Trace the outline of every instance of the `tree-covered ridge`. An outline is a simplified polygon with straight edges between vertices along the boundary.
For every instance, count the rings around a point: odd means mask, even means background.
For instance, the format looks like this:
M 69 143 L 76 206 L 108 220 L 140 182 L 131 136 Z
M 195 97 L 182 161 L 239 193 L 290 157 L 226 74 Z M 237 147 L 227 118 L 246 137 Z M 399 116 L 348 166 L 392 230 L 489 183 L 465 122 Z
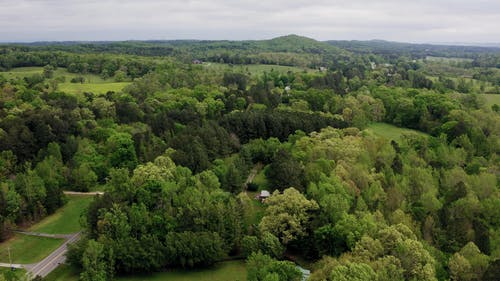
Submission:
M 80 270 L 81 280 L 109 280 L 116 276 L 169 269 L 206 267 L 225 259 L 247 258 L 248 280 L 296 280 L 301 277 L 293 264 L 283 259 L 306 260 L 313 265 L 311 280 L 495 280 L 500 255 L 498 211 L 500 202 L 499 185 L 500 119 L 498 103 L 486 104 L 485 91 L 495 89 L 496 68 L 478 68 L 447 61 L 415 60 L 400 56 L 397 64 L 385 63 L 382 56 L 348 54 L 345 61 L 335 61 L 328 51 L 315 53 L 315 42 L 289 35 L 260 50 L 289 50 L 286 56 L 321 56 L 332 68 L 312 72 L 270 71 L 251 75 L 247 70 L 212 69 L 177 55 L 169 58 L 136 54 L 96 54 L 81 50 L 79 45 L 32 47 L 4 47 L 0 56 L 0 65 L 7 70 L 20 66 L 43 67 L 39 73 L 28 73 L 23 77 L 0 71 L 0 241 L 11 237 L 13 229 L 38 221 L 64 204 L 63 190 L 104 190 L 83 215 L 84 239 L 73 247 L 68 260 Z M 66 93 L 59 88 L 67 77 L 129 82 L 121 91 Z M 386 139 L 368 128 L 374 121 L 417 130 L 419 134 L 405 133 L 396 139 Z M 270 190 L 271 196 L 262 203 L 254 199 L 255 191 Z M 297 40 L 305 41 L 302 51 L 288 48 Z M 462 77 L 459 71 L 484 75 L 473 78 Z M 180 42 L 208 47 L 210 42 Z M 224 45 L 220 49 L 239 54 Z

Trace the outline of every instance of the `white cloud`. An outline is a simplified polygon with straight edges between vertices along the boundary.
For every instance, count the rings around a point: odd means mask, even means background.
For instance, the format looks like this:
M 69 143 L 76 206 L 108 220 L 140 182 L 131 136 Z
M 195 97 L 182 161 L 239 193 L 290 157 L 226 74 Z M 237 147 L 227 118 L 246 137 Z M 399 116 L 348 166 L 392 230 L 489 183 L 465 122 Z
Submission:
M 312 37 L 320 40 L 337 39 L 382 39 L 417 42 L 441 41 L 472 42 L 498 42 L 500 38 L 500 0 L 412 0 L 352 0 L 348 1 L 326 0 L 275 0 L 261 1 L 239 0 L 165 0 L 144 0 L 140 1 L 122 0 L 81 1 L 77 0 L 0 0 L 0 41 L 75 40 L 173 39 L 260 39 L 293 33 Z

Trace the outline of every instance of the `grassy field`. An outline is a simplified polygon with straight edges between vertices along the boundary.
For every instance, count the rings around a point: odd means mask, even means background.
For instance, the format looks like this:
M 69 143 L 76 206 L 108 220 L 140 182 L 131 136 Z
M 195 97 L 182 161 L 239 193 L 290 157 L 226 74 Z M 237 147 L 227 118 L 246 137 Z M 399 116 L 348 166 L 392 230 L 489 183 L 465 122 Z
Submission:
M 20 234 L 15 234 L 12 238 L 0 244 L 0 262 L 8 263 L 9 259 L 8 248 L 10 248 L 11 255 L 13 263 L 29 264 L 38 262 L 47 256 L 56 249 L 63 243 L 64 239 L 57 239 L 42 237 L 38 237 Z
M 22 78 L 36 74 L 42 74 L 43 68 L 41 67 L 18 67 L 20 68 L 15 68 L 5 72 L 0 72 L 1 75 L 8 79 L 14 79 L 18 78 L 22 79 Z
M 105 80 L 99 76 L 94 74 L 86 74 L 70 73 L 64 68 L 59 68 L 54 71 L 54 78 L 64 76 L 66 82 L 59 84 L 59 90 L 69 93 L 76 94 L 81 94 L 85 92 L 92 92 L 95 94 L 101 94 L 110 91 L 120 91 L 132 82 L 115 82 L 112 78 Z M 0 72 L 5 77 L 8 79 L 14 79 L 19 78 L 19 79 L 36 74 L 43 74 L 43 67 L 21 67 L 12 69 L 6 72 Z M 71 83 L 70 79 L 81 76 L 85 78 L 85 83 Z
M 122 90 L 128 85 L 132 83 L 128 82 L 121 82 L 99 83 L 82 83 L 84 84 L 76 83 L 66 83 L 68 82 L 59 84 L 59 90 L 67 93 L 78 94 L 82 94 L 85 92 L 91 92 L 95 94 L 104 94 L 109 91 L 113 91 L 117 92 Z
M 201 270 L 186 271 L 180 270 L 176 270 L 167 272 L 155 273 L 150 275 L 124 276 L 115 278 L 116 281 L 164 281 L 210 281 L 214 280 L 219 281 L 246 281 L 246 269 L 244 261 L 228 261 L 220 263 L 214 267 Z M 79 279 L 75 269 L 67 265 L 61 265 L 43 280 L 48 281 L 76 281 Z
M 500 106 L 500 94 L 481 94 L 481 96 L 485 98 L 487 103 L 486 103 L 489 108 L 495 104 L 496 104 Z
M 31 231 L 53 234 L 68 234 L 78 232 L 81 228 L 79 221 L 80 216 L 83 211 L 90 203 L 94 198 L 91 196 L 72 195 L 74 196 L 68 196 L 68 201 L 66 205 L 61 208 L 53 214 L 47 217 L 38 223 L 32 226 L 27 230 Z
M 252 75 L 259 75 L 265 72 L 270 72 L 273 70 L 282 73 L 287 73 L 288 71 L 295 72 L 317 72 L 317 70 L 306 68 L 294 67 L 290 66 L 272 65 L 256 64 L 258 65 L 234 65 L 215 63 L 208 62 L 203 64 L 204 67 L 218 71 L 223 71 L 228 70 L 239 71 L 249 73 Z
M 422 136 L 426 136 L 428 135 L 422 132 L 410 129 L 405 128 L 401 128 L 385 123 L 371 123 L 366 130 L 370 131 L 376 134 L 377 135 L 384 137 L 390 140 L 400 140 L 403 134 L 412 134 L 410 133 L 417 134 Z

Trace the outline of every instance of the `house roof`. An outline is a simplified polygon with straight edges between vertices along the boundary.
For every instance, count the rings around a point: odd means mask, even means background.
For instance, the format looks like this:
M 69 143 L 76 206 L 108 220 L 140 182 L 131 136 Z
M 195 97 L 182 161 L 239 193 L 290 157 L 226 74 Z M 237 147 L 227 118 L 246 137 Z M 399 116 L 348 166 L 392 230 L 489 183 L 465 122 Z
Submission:
M 266 190 L 262 190 L 260 194 L 260 197 L 268 197 L 270 196 L 270 192 Z

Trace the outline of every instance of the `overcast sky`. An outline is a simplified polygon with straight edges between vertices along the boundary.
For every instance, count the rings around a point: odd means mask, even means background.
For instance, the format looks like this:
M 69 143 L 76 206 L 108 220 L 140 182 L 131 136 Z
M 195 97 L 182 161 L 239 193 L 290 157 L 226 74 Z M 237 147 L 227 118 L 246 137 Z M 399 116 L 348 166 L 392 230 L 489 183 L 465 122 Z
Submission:
M 500 42 L 500 0 L 295 0 L 143 0 L 139 1 L 127 0 L 0 0 L 0 42 L 25 41 L 102 40 L 155 39 L 265 39 L 288 34 L 296 34 L 311 37 L 319 40 L 340 39 L 355 39 L 359 40 L 378 39 L 411 42 Z

